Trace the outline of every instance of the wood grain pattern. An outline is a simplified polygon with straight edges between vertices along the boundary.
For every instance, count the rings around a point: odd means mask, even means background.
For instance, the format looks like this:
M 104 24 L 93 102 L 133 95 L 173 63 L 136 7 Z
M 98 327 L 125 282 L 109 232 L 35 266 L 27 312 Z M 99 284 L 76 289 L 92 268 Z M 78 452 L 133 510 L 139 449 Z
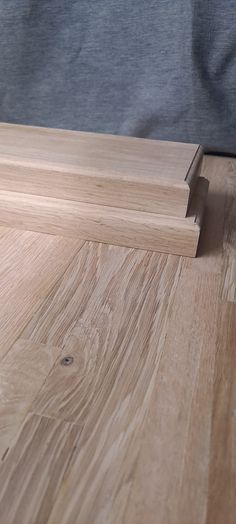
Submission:
M 224 254 L 223 259 L 222 282 L 222 298 L 230 302 L 236 302 L 236 197 L 235 199 L 236 191 L 236 169 L 235 162 L 229 160 L 228 165 L 228 175 L 225 188 L 226 195 L 225 202 L 224 223 L 223 246 L 223 252 Z
M 97 331 L 93 327 L 93 318 L 97 316 L 104 305 L 104 299 L 110 311 L 110 302 L 113 296 L 109 292 L 122 275 L 127 278 L 127 283 L 133 274 L 133 266 L 136 267 L 143 263 L 143 259 L 150 259 L 144 251 L 138 251 L 95 243 L 87 242 L 75 257 L 61 279 L 44 301 L 22 333 L 22 337 L 37 343 L 56 346 L 68 351 L 76 337 L 76 325 L 79 329 L 80 344 L 83 340 L 82 336 L 96 336 Z M 126 286 L 122 286 L 120 291 L 122 299 Z M 84 315 L 90 324 L 86 326 Z M 108 292 L 110 297 L 105 298 Z M 132 293 L 136 291 L 132 288 Z
M 0 124 L 0 190 L 26 193 L 62 199 L 66 199 L 137 210 L 184 217 L 186 215 L 191 189 L 200 171 L 200 164 L 202 156 L 202 149 L 196 145 L 125 137 L 22 126 Z
M 144 433 L 142 437 L 142 446 L 137 465 L 127 507 L 122 522 L 144 523 L 147 515 L 149 524 L 157 522 L 157 507 L 158 509 L 158 524 L 194 524 L 205 522 L 207 499 L 209 456 L 211 433 L 211 414 L 213 395 L 213 377 L 216 347 L 217 325 L 217 312 L 220 282 L 220 277 L 198 274 L 190 270 L 182 272 L 168 324 L 168 333 L 153 395 L 151 399 Z M 148 478 L 148 491 L 145 485 Z
M 208 182 L 200 177 L 190 209 L 188 218 L 170 217 L 126 209 L 121 209 L 69 201 L 10 192 L 0 192 L 0 224 L 15 227 L 21 227 L 35 231 L 84 239 L 124 246 L 195 257 L 200 233 L 200 229 L 208 188 Z
M 42 386 L 54 363 L 60 354 L 60 350 L 54 347 L 41 344 L 37 344 L 27 340 L 19 339 L 13 346 L 1 362 L 0 371 L 0 382 L 1 386 L 0 405 L 0 457 L 5 453 L 20 424 L 23 420 L 33 401 L 36 394 Z
M 33 314 L 61 276 L 78 250 L 82 247 L 82 242 L 69 239 L 37 234 L 27 231 L 22 231 L 6 230 L 4 235 L 0 237 L 0 272 L 1 276 L 0 295 L 0 357 L 5 354 L 16 340 Z
M 97 317 L 93 315 L 93 327 L 97 332 L 96 338 L 84 340 L 84 345 L 80 345 L 80 338 L 74 348 L 73 355 L 81 360 L 81 351 L 89 355 L 85 370 L 79 366 L 81 371 L 63 378 L 60 372 L 60 382 L 64 384 L 64 397 L 59 389 L 58 376 L 59 371 L 55 367 L 35 401 L 32 410 L 43 413 L 50 413 L 54 416 L 68 420 L 73 419 L 82 429 L 78 452 L 75 457 L 73 466 L 48 522 L 58 522 L 59 514 L 64 523 L 73 522 L 110 522 L 115 517 L 114 506 L 120 507 L 120 497 L 126 501 L 128 493 L 128 486 L 124 493 L 122 487 L 130 480 L 125 478 L 125 468 L 130 472 L 134 468 L 140 444 L 140 434 L 145 422 L 145 417 L 155 382 L 155 378 L 162 352 L 166 334 L 168 314 L 171 308 L 178 280 L 180 265 L 178 259 L 168 259 L 148 254 L 139 264 L 139 271 L 131 272 L 127 281 L 126 271 L 122 271 L 126 284 L 120 290 L 120 274 L 115 280 L 110 290 L 110 304 L 105 302 Z M 61 507 L 61 500 L 67 500 L 67 506 Z M 52 387 L 56 394 L 52 399 Z M 76 332 L 79 337 L 80 326 Z
M 86 241 L 80 250 L 73 244 L 63 244 L 64 240 L 40 234 L 11 231 L 0 227 L 0 256 L 4 262 L 0 269 L 1 319 L 7 319 L 12 306 L 12 330 L 18 333 L 12 342 L 21 337 L 2 360 L 0 372 L 0 406 L 4 406 L 1 430 L 6 426 L 3 458 L 0 464 L 0 521 L 4 524 L 180 524 L 234 524 L 236 520 L 236 428 L 235 424 L 236 402 L 235 376 L 236 312 L 234 279 L 235 259 L 235 176 L 236 160 L 209 156 L 204 159 L 203 170 L 211 182 L 205 225 L 200 239 L 199 258 L 190 259 Z M 17 289 L 21 265 L 28 287 L 29 306 L 24 299 L 22 313 Z M 53 282 L 46 289 L 44 272 L 49 268 L 49 251 L 52 261 L 49 273 Z M 75 359 L 67 366 L 62 365 L 61 356 L 71 356 Z M 27 261 L 28 243 L 33 243 L 35 253 Z M 61 274 L 53 277 L 54 255 Z M 31 297 L 39 288 L 40 299 L 36 304 Z M 21 318 L 20 334 L 15 320 L 20 314 Z
M 218 322 L 219 328 L 217 342 L 216 362 L 214 378 L 214 398 L 212 412 L 212 427 L 209 472 L 209 481 L 206 524 L 220 524 L 223 522 L 227 524 L 234 524 L 236 517 L 236 354 L 235 350 L 236 344 L 236 304 L 222 304 L 218 313 Z
M 36 412 L 69 421 L 73 420 L 81 427 L 88 416 L 93 414 L 92 406 L 96 404 L 102 406 L 111 388 L 111 402 L 117 402 L 116 391 L 124 382 L 127 373 L 127 388 L 131 376 L 144 373 L 146 369 L 144 360 L 155 359 L 161 350 L 165 329 L 165 321 L 168 309 L 171 304 L 172 292 L 178 280 L 178 270 L 179 262 L 177 258 L 171 261 L 165 256 L 152 255 L 139 252 L 131 254 L 127 252 L 123 263 L 118 270 L 110 274 L 108 281 L 105 267 L 98 284 L 88 302 L 85 298 L 86 309 L 81 311 L 84 298 L 78 303 L 77 318 L 73 314 L 71 326 L 67 321 L 67 330 L 63 335 L 65 353 L 74 356 L 75 365 L 66 369 L 61 367 L 59 362 L 52 370 L 41 391 L 34 401 L 32 409 Z M 65 294 L 63 285 L 47 309 L 43 313 L 42 319 L 49 316 L 52 320 L 48 325 L 48 332 L 44 322 L 45 336 L 55 332 L 55 326 L 60 324 L 62 319 L 55 316 L 59 297 Z M 39 322 L 32 331 L 37 340 L 41 331 Z M 109 294 L 108 298 L 104 300 L 104 292 L 100 293 L 105 284 Z M 64 313 L 68 320 L 68 312 L 73 311 L 73 301 Z M 163 309 L 157 306 L 162 296 Z M 153 341 L 160 338 L 159 346 Z M 164 292 L 168 297 L 168 301 L 164 301 Z M 99 393 L 103 387 L 105 397 Z M 137 292 L 139 292 L 141 300 L 137 300 Z M 121 274 L 124 284 L 120 286 Z M 142 386 L 147 388 L 149 380 Z M 142 321 L 145 309 L 145 321 Z
M 39 524 L 46 523 L 56 497 L 60 484 L 63 480 L 72 460 L 78 441 L 78 428 L 74 425 L 35 415 L 29 414 L 12 448 L 6 457 L 0 471 L 0 498 L 1 520 L 6 524 Z

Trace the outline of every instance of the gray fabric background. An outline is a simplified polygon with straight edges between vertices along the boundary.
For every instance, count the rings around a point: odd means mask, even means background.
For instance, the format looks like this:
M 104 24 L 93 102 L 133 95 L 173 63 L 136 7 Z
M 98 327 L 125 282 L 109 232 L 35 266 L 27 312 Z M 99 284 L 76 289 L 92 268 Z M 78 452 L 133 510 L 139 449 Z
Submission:
M 0 121 L 112 133 L 201 143 L 208 149 L 236 153 L 236 0 L 27 0 L 0 0 Z

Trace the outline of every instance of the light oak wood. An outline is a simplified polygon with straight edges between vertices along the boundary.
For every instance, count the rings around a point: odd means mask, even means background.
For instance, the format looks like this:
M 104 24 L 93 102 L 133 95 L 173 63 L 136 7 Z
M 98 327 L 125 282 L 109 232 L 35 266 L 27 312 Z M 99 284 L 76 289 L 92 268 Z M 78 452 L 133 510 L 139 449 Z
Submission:
M 223 157 L 213 156 L 204 156 L 203 163 L 202 172 L 204 176 L 210 182 L 210 186 L 201 232 L 201 240 L 198 252 L 198 257 L 194 260 L 184 259 L 184 266 L 195 270 L 217 274 L 221 274 L 223 259 L 223 241 L 224 233 L 226 192 L 227 182 L 230 170 L 230 166 L 229 159 Z
M 75 365 L 65 369 L 57 363 L 34 402 L 32 408 L 35 412 L 69 421 L 72 420 L 81 426 L 86 418 L 91 416 L 93 403 L 102 406 L 109 398 L 109 404 L 124 402 L 120 388 L 125 388 L 125 376 L 127 376 L 127 389 L 131 375 L 137 378 L 137 387 L 150 388 L 149 380 L 145 379 L 146 365 L 145 360 L 158 359 L 166 329 L 165 323 L 180 270 L 180 262 L 177 257 L 170 260 L 165 256 L 141 252 L 125 252 L 122 257 L 122 262 L 117 252 L 118 261 L 108 275 L 105 268 L 92 294 L 88 291 L 86 296 L 77 289 L 76 281 L 78 277 L 74 279 L 72 290 L 68 290 L 68 276 L 64 280 L 51 299 L 41 310 L 24 334 L 32 340 L 40 340 L 44 334 L 45 339 L 60 342 L 65 354 L 74 356 Z M 73 299 L 58 312 L 58 304 L 65 300 L 70 292 Z M 146 312 L 146 323 L 138 329 L 139 320 L 144 308 Z M 101 251 L 91 246 L 95 261 Z M 64 331 L 58 339 L 57 327 L 64 324 Z M 104 289 L 110 288 L 109 298 L 104 300 Z M 139 351 L 146 342 L 146 357 Z M 84 280 L 85 288 L 89 289 L 89 275 Z M 121 274 L 127 286 L 120 287 Z M 103 383 L 105 397 L 99 393 Z M 161 340 L 158 347 L 155 342 L 156 336 Z M 75 318 L 74 299 L 78 308 Z M 164 288 L 166 293 L 166 300 L 162 300 Z M 138 263 L 139 271 L 134 271 Z M 158 307 L 160 296 L 162 305 Z M 114 248 L 113 257 L 118 248 Z M 86 309 L 82 310 L 85 302 Z M 156 317 L 152 318 L 155 310 Z
M 142 443 L 134 480 L 131 485 L 128 508 L 124 508 L 123 522 L 127 523 L 134 522 L 138 524 L 143 523 L 147 515 L 149 524 L 163 524 L 167 522 L 172 524 L 205 523 L 207 508 L 208 472 L 211 437 L 211 418 L 213 395 L 213 374 L 216 350 L 217 330 L 217 312 L 220 282 L 220 277 L 188 270 L 182 272 L 168 324 L 168 332 L 159 369 L 159 379 L 153 393 L 142 439 Z M 145 485 L 148 479 L 148 491 Z
M 43 300 L 52 289 L 57 281 L 64 272 L 75 254 L 79 251 L 83 243 L 78 240 L 73 240 L 54 236 L 37 234 L 27 231 L 16 231 L 5 229 L 0 237 L 0 359 L 9 350 L 11 346 L 17 339 L 34 312 L 38 309 Z
M 1 520 L 6 524 L 12 523 L 19 524 L 47 523 L 54 502 L 60 485 L 64 478 L 78 443 L 79 432 L 75 425 L 66 423 L 29 413 L 11 450 L 4 460 L 0 473 L 0 481 L 1 491 L 0 496 Z
M 0 405 L 0 457 L 6 453 L 9 444 L 17 431 L 20 424 L 26 415 L 37 393 L 42 386 L 54 363 L 60 354 L 60 350 L 54 347 L 41 344 L 35 344 L 28 340 L 19 339 L 3 359 L 0 366 L 0 382 L 1 386 Z
M 24 228 L 29 230 L 90 240 L 124 246 L 194 257 L 196 255 L 202 220 L 208 188 L 208 181 L 200 176 L 189 212 L 189 216 L 185 218 L 171 217 L 131 210 L 76 202 L 45 197 L 41 197 L 18 193 L 0 191 L 0 225 Z
M 209 467 L 209 482 L 207 512 L 207 524 L 220 524 L 225 521 L 228 524 L 234 524 L 236 515 L 236 354 L 235 350 L 236 338 L 236 304 L 228 303 L 224 303 L 218 312 L 218 328 L 216 362 L 213 386 L 212 428 L 211 435 L 211 443 Z
M 67 508 L 60 508 L 60 502 L 56 504 L 49 520 L 50 524 L 58 521 L 60 513 L 65 523 L 72 522 L 115 522 L 128 499 L 129 491 L 129 475 L 135 466 L 141 442 L 140 436 L 145 425 L 145 419 L 155 382 L 155 378 L 159 362 L 162 356 L 167 327 L 167 320 L 172 305 L 179 274 L 179 259 L 168 260 L 156 255 L 151 255 L 147 270 L 145 257 L 136 278 L 133 272 L 129 273 L 131 297 L 125 288 L 119 292 L 119 302 L 115 298 L 119 288 L 119 278 L 111 291 L 114 298 L 109 307 L 105 304 L 97 318 L 93 318 L 93 326 L 97 333 L 97 338 L 86 341 L 86 350 L 97 354 L 96 363 L 88 376 L 89 381 L 84 380 L 84 369 L 78 376 L 63 381 L 67 393 L 65 402 L 58 391 L 57 372 L 52 375 L 34 403 L 33 409 L 43 411 L 55 413 L 57 417 L 69 420 L 73 418 L 82 430 L 79 448 L 66 483 L 62 488 L 58 501 L 67 500 Z M 54 402 L 51 395 L 51 385 L 55 384 L 56 397 Z M 119 324 L 111 321 L 110 308 Z M 77 353 L 84 347 L 77 343 Z M 145 325 L 141 320 L 145 309 Z M 127 484 L 125 493 L 121 488 Z M 76 329 L 79 336 L 80 327 Z M 76 345 L 73 353 L 76 356 Z M 162 294 L 165 288 L 165 298 Z M 130 386 L 132 381 L 133 386 L 131 391 Z M 98 503 L 93 505 L 92 500 Z
M 19 192 L 62 199 L 66 199 L 137 210 L 175 216 L 185 217 L 191 193 L 201 169 L 202 149 L 197 145 L 97 134 L 5 124 L 0 124 L 0 190 Z
M 92 324 L 94 318 L 99 314 L 105 300 L 105 307 L 112 308 L 112 299 L 116 301 L 119 308 L 119 301 L 123 304 L 125 289 L 123 285 L 119 291 L 119 282 L 123 275 L 129 282 L 131 279 L 132 289 L 127 292 L 131 295 L 134 305 L 136 298 L 136 287 L 132 285 L 135 278 L 140 278 L 133 269 L 140 264 L 143 274 L 147 263 L 152 255 L 142 251 L 134 250 L 90 242 L 86 242 L 83 247 L 74 258 L 67 270 L 43 302 L 22 333 L 22 337 L 33 342 L 59 347 L 67 351 L 73 348 L 73 344 L 77 345 L 76 332 L 79 325 L 79 345 L 89 337 L 96 337 L 98 332 Z M 115 290 L 106 299 L 106 291 L 113 286 Z M 163 267 L 168 258 L 164 254 L 162 259 Z M 120 307 L 120 316 L 122 313 L 122 307 Z M 119 296 L 121 301 L 117 300 Z
M 228 175 L 225 187 L 225 193 L 226 197 L 225 199 L 224 222 L 223 245 L 223 268 L 222 291 L 221 289 L 222 298 L 230 302 L 236 303 L 236 230 L 236 200 L 235 196 L 236 192 L 236 175 L 235 162 L 230 159 L 228 165 L 228 169 L 229 175 Z
M 3 417 L 7 425 L 0 471 L 0 520 L 5 524 L 153 524 L 234 524 L 236 520 L 236 430 L 235 421 L 236 405 L 235 358 L 236 336 L 236 308 L 234 290 L 235 237 L 234 232 L 236 159 L 206 157 L 203 166 L 204 174 L 211 179 L 205 225 L 200 239 L 199 258 L 192 259 L 90 242 L 85 242 L 80 249 L 74 243 L 65 245 L 63 238 L 57 238 L 55 253 L 60 271 L 57 278 L 53 278 L 54 258 L 49 272 L 53 282 L 42 295 L 35 309 L 34 293 L 28 293 L 28 307 L 23 307 L 20 331 L 13 340 L 7 355 L 2 360 L 0 405 L 4 405 Z M 8 318 L 14 332 L 14 316 L 19 314 L 20 301 L 14 302 L 19 274 L 18 268 L 27 257 L 26 238 L 22 232 L 0 229 L 0 289 L 8 289 L 7 299 L 1 302 L 1 319 Z M 33 273 L 27 285 L 34 290 L 48 265 L 48 240 L 56 238 L 36 233 L 27 233 L 34 246 L 41 245 L 26 270 Z M 65 356 L 74 357 L 71 365 L 63 366 L 61 360 Z M 10 316 L 10 302 L 14 315 Z

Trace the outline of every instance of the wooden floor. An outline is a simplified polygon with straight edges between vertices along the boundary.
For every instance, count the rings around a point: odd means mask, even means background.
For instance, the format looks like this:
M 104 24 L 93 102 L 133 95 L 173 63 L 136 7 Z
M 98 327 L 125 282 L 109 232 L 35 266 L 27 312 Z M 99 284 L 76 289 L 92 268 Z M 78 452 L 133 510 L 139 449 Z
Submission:
M 189 259 L 23 231 L 0 228 L 0 457 L 0 524 L 235 524 L 236 520 L 236 160 L 218 157 L 205 157 L 203 176 L 210 179 L 210 191 L 198 259 Z

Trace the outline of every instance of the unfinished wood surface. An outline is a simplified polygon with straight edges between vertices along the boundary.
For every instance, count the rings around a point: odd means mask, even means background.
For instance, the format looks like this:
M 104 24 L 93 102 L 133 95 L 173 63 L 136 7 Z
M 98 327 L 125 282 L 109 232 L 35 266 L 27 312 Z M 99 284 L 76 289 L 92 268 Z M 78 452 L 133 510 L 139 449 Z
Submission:
M 16 340 L 33 314 L 64 272 L 74 256 L 79 250 L 82 244 L 80 240 L 74 240 L 47 235 L 43 235 L 27 231 L 18 231 L 5 229 L 0 237 L 0 358 L 5 354 Z
M 123 401 L 122 391 L 117 395 L 119 388 L 125 389 L 125 376 L 127 375 L 128 390 L 130 378 L 137 375 L 137 388 L 150 386 L 149 379 L 145 379 L 146 367 L 150 359 L 158 359 L 166 327 L 166 320 L 179 274 L 180 262 L 178 258 L 170 260 L 165 256 L 140 252 L 131 254 L 127 252 L 119 269 L 107 277 L 105 268 L 101 278 L 90 297 L 78 296 L 77 317 L 71 303 L 64 311 L 66 317 L 65 330 L 61 338 L 61 343 L 65 353 L 74 356 L 75 365 L 69 369 L 62 368 L 59 363 L 52 370 L 42 389 L 35 399 L 32 409 L 36 412 L 68 421 L 72 420 L 81 426 L 86 418 L 92 416 L 92 406 L 105 406 L 106 399 L 111 405 L 117 402 L 129 406 L 127 391 Z M 57 302 L 66 295 L 66 278 L 60 289 L 56 290 L 54 297 L 41 311 L 41 315 L 29 327 L 28 336 L 35 340 L 42 337 L 42 322 L 46 317 L 52 320 L 46 326 L 44 321 L 45 337 L 50 339 L 61 321 L 61 311 L 58 316 Z M 102 291 L 104 284 L 109 291 L 109 295 L 106 300 Z M 144 307 L 146 312 L 144 326 L 142 319 Z M 159 337 L 159 351 L 154 342 Z M 121 275 L 125 285 L 120 286 Z M 86 308 L 82 310 L 85 299 Z M 95 250 L 94 257 L 99 254 Z M 169 296 L 165 302 L 165 294 Z M 135 271 L 138 265 L 140 271 Z M 97 420 L 101 428 L 101 421 Z M 144 341 L 146 345 L 144 354 Z
M 0 191 L 0 224 L 6 226 L 25 228 L 30 230 L 71 237 L 84 239 L 130 247 L 193 257 L 196 255 L 201 225 L 208 189 L 208 181 L 200 176 L 196 187 L 187 218 L 171 217 L 144 212 L 85 203 L 74 202 L 67 200 L 58 200 L 54 198 L 41 197 L 11 192 Z
M 0 495 L 1 521 L 5 524 L 32 524 L 47 523 L 54 502 L 60 485 L 66 474 L 78 444 L 79 431 L 75 425 L 44 417 L 29 413 L 14 444 L 4 460 L 0 472 L 0 484 L 1 488 Z
M 91 257 L 85 252 L 85 258 L 90 260 L 90 266 L 96 273 L 100 257 L 103 261 L 99 278 L 88 274 L 85 267 L 85 275 L 80 271 L 83 264 L 76 261 L 73 268 L 65 274 L 61 288 L 55 290 L 55 294 L 47 305 L 41 311 L 28 333 L 29 337 L 38 339 L 42 333 L 39 323 L 44 323 L 45 337 L 51 340 L 54 335 L 64 348 L 64 353 L 74 357 L 74 366 L 62 367 L 60 361 L 56 364 L 31 407 L 32 411 L 65 421 L 73 420 L 82 432 L 78 445 L 82 455 L 75 453 L 72 467 L 80 461 L 81 482 L 78 477 L 76 495 L 71 488 L 69 473 L 65 484 L 76 499 L 76 507 L 68 500 L 67 513 L 73 521 L 83 522 L 84 516 L 89 509 L 89 519 L 97 518 L 106 521 L 109 515 L 113 499 L 113 491 L 119 488 L 124 473 L 119 466 L 125 459 L 128 449 L 130 453 L 128 462 L 130 467 L 134 467 L 139 445 L 139 433 L 143 425 L 146 412 L 165 338 L 168 317 L 178 281 L 181 262 L 178 257 L 169 258 L 165 255 L 161 255 L 124 250 L 119 255 L 119 248 L 90 245 Z M 89 502 L 98 497 L 102 499 L 108 489 L 111 493 L 111 497 L 103 508 L 98 510 Z M 65 319 L 65 332 L 58 337 L 58 328 L 62 322 L 62 313 Z M 79 275 L 87 292 L 87 296 L 77 288 Z M 89 287 L 91 276 L 96 283 L 92 293 Z M 110 454 L 112 462 L 107 470 L 107 459 Z M 110 466 L 113 470 L 113 481 L 109 474 Z M 63 307 L 63 301 L 69 301 L 67 308 Z M 48 317 L 52 320 L 45 327 L 45 322 Z M 129 430 L 126 434 L 126 424 L 129 424 Z M 80 258 L 86 246 L 80 252 Z M 57 310 L 60 303 L 62 310 Z M 81 507 L 78 513 L 77 504 Z M 90 465 L 90 457 L 94 457 Z M 110 273 L 108 270 L 110 260 Z
M 105 305 L 112 314 L 112 300 L 115 299 L 122 315 L 123 295 L 126 291 L 125 285 L 116 290 L 117 297 L 112 290 L 123 277 L 127 282 L 131 281 L 132 289 L 127 290 L 134 303 L 136 299 L 135 286 L 133 289 L 133 280 L 139 279 L 140 275 L 136 273 L 135 268 L 140 265 L 144 270 L 146 266 L 143 261 L 147 263 L 151 255 L 145 252 L 90 242 L 86 242 L 83 247 L 74 258 L 67 270 L 37 311 L 22 333 L 22 337 L 36 343 L 40 343 L 59 347 L 68 350 L 73 341 L 77 344 L 76 331 L 79 326 L 80 345 L 85 337 L 95 337 L 98 333 L 92 323 Z M 163 255 L 162 259 L 164 264 L 167 256 Z M 85 321 L 85 315 L 89 326 Z M 116 299 L 120 296 L 120 300 Z
M 209 222 L 200 240 L 200 259 L 191 259 L 87 242 L 75 253 L 61 275 L 29 316 L 28 309 L 20 340 L 14 344 L 2 362 L 3 398 L 13 399 L 9 406 L 9 434 L 4 443 L 5 451 L 0 468 L 0 515 L 4 524 L 144 524 L 234 524 L 236 520 L 235 470 L 236 442 L 235 414 L 236 410 L 235 376 L 236 314 L 233 282 L 235 254 L 234 217 L 235 184 L 234 179 L 235 160 L 208 157 L 204 162 L 204 172 L 212 176 L 207 214 Z M 17 242 L 11 248 L 11 260 L 22 260 Z M 73 357 L 71 365 L 62 366 L 61 356 Z M 0 246 L 8 237 L 9 233 L 0 228 Z M 24 399 L 19 376 L 25 377 L 26 390 Z M 2 316 L 10 311 L 7 301 L 2 303 Z M 14 427 L 14 413 L 17 409 L 22 413 L 22 422 L 16 415 Z M 13 271 L 11 277 L 13 288 L 16 283 Z M 19 352 L 22 346 L 22 361 Z
M 99 204 L 183 217 L 186 215 L 191 190 L 201 169 L 202 149 L 196 145 L 99 134 L 21 126 L 0 123 L 0 190 L 27 193 L 37 195 Z
M 42 386 L 54 363 L 60 354 L 59 348 L 31 342 L 27 340 L 19 339 L 3 359 L 0 366 L 0 382 L 1 386 L 0 405 L 0 457 L 5 454 L 12 439 L 17 431 L 20 424 L 26 415 L 37 393 Z
M 236 350 L 236 304 L 225 303 L 219 308 L 217 320 L 219 328 L 218 330 L 216 360 L 214 379 L 212 418 L 212 427 L 210 457 L 209 466 L 209 484 L 207 504 L 207 524 L 234 524 L 236 519 Z
M 218 274 L 222 274 L 221 294 L 223 299 L 232 302 L 236 302 L 236 200 L 235 196 L 236 192 L 236 163 L 234 159 L 214 156 L 204 156 L 203 162 L 202 173 L 210 181 L 210 190 L 207 199 L 207 205 L 205 211 L 203 224 L 201 230 L 201 241 L 198 256 L 194 261 L 186 258 L 184 261 L 184 266 L 194 268 L 194 270 Z
M 216 350 L 217 318 L 220 278 L 213 275 L 196 274 L 190 270 L 182 272 L 168 324 L 168 332 L 153 394 L 150 403 L 138 461 L 129 496 L 129 505 L 125 508 L 122 522 L 140 524 L 144 522 L 147 514 L 149 524 L 187 524 L 204 523 L 206 518 L 210 445 L 211 435 L 211 421 L 213 394 L 213 374 Z M 149 489 L 145 486 L 148 478 Z
M 222 287 L 222 298 L 230 302 L 236 303 L 236 197 L 235 199 L 236 191 L 236 163 L 230 159 L 228 165 L 228 175 L 225 187 L 225 196 L 226 194 L 225 203 L 224 222 L 223 245 L 223 267 L 222 274 L 223 272 Z
M 210 188 L 207 199 L 207 203 L 204 215 L 204 219 L 201 230 L 201 240 L 198 252 L 198 257 L 194 260 L 184 259 L 184 267 L 192 268 L 197 271 L 209 272 L 210 273 L 221 274 L 223 258 L 223 245 L 225 216 L 225 205 L 227 193 L 228 178 L 231 170 L 230 165 L 230 159 L 222 157 L 212 156 L 205 155 L 203 161 L 202 172 L 204 176 L 210 183 Z

